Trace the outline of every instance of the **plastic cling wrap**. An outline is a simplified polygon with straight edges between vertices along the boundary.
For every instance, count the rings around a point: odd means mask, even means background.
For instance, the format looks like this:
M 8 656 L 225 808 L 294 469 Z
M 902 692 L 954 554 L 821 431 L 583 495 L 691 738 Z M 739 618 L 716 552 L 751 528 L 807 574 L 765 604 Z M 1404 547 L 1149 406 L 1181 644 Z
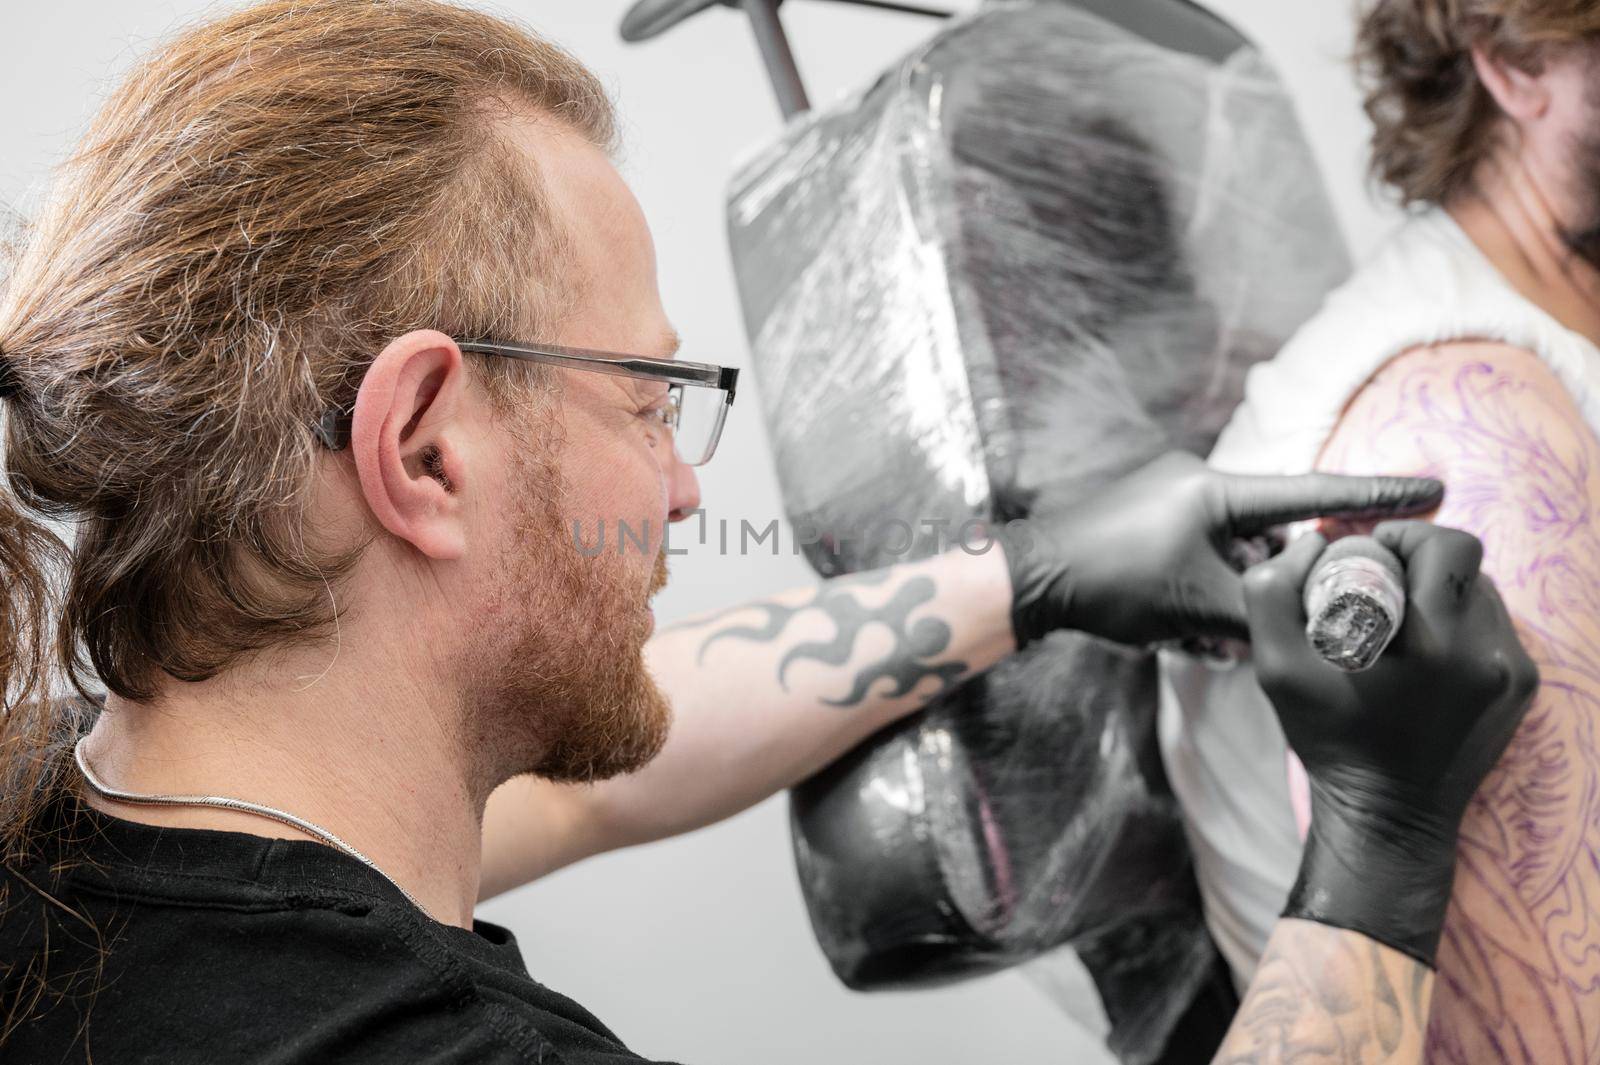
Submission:
M 1245 369 L 1274 352 L 1349 267 L 1319 176 L 1281 85 L 1254 49 L 1228 27 L 1183 0 L 998 2 L 950 26 L 857 97 L 798 119 L 735 175 L 727 213 L 755 374 L 791 522 L 818 535 L 807 556 L 823 575 L 858 571 L 951 548 L 962 523 L 1049 514 L 1175 445 L 1204 454 L 1241 397 Z M 839 977 L 855 988 L 921 986 L 1033 960 L 1048 989 L 1064 950 L 1090 971 L 1099 1001 L 1063 1004 L 1107 1030 L 1107 1044 L 1127 1062 L 1155 1060 L 1212 965 L 1180 825 L 1154 756 L 1155 670 L 1151 656 L 1058 633 L 877 736 L 793 794 L 796 858 L 817 937 Z M 916 536 L 873 537 L 891 521 Z

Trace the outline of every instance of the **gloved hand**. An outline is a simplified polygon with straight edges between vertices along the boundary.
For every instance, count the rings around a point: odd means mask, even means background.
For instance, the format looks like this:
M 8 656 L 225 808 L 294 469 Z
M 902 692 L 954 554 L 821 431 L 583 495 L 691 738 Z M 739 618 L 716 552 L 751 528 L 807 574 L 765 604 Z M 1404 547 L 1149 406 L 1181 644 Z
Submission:
M 1281 556 L 1251 569 L 1245 576 L 1254 669 L 1310 779 L 1312 816 L 1301 867 L 1284 914 L 1359 931 L 1432 965 L 1453 881 L 1457 832 L 1468 802 L 1513 735 L 1538 684 L 1538 670 L 1521 645 L 1491 579 L 1479 573 L 1482 545 L 1467 533 L 1419 522 L 1384 522 L 1372 535 L 1401 559 L 1406 568 L 1408 603 L 1401 631 L 1373 668 L 1363 673 L 1345 673 L 1320 658 L 1304 636 L 1303 587 L 1326 540 L 1316 533 L 1300 537 Z
M 1286 477 L 1239 476 L 1214 472 L 1191 453 L 1171 452 L 1055 515 L 1037 508 L 1027 520 L 1013 523 L 1001 538 L 1013 586 L 1012 623 L 1019 648 L 1055 629 L 1068 628 L 1135 645 L 1195 636 L 1247 637 L 1248 627 L 1240 573 L 1226 561 L 1229 542 L 1293 521 L 1316 516 L 1383 517 L 1420 513 L 1439 505 L 1444 486 L 1432 479 L 1346 477 L 1321 474 Z

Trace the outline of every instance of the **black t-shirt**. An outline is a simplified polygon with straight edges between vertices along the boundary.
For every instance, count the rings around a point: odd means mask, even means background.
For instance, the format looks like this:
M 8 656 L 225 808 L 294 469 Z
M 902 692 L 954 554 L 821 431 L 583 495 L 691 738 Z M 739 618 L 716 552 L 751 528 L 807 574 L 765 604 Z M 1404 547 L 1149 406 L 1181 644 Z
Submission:
M 310 1065 L 354 1063 L 605 1065 L 642 1062 L 585 1008 L 531 979 L 511 932 L 478 920 L 471 931 L 431 921 L 380 875 L 344 853 L 312 841 L 270 839 L 242 833 L 156 827 L 107 816 L 70 797 L 52 804 L 44 821 L 52 835 L 36 863 L 0 871 L 0 1026 L 12 1030 L 0 1046 L 0 1062 L 117 1065 L 223 1065 L 234 1062 Z

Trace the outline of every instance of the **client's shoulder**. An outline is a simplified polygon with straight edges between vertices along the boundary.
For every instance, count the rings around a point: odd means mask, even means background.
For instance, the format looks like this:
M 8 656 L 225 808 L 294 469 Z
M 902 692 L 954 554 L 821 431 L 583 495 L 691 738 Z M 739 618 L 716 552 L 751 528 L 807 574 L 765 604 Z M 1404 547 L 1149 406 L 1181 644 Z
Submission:
M 1499 473 L 1515 472 L 1524 462 L 1548 463 L 1592 452 L 1596 443 L 1573 395 L 1542 358 L 1527 349 L 1496 341 L 1461 340 L 1411 347 L 1385 362 L 1353 393 L 1319 459 L 1318 468 L 1354 473 L 1415 473 L 1435 476 L 1488 471 L 1477 468 L 1491 463 Z

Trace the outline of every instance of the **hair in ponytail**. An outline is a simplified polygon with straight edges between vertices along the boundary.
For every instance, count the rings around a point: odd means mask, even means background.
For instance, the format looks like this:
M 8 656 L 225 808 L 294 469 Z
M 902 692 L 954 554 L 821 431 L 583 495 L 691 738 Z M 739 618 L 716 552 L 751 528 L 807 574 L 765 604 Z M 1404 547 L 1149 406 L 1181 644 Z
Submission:
M 33 821 L 43 800 L 59 786 L 62 765 L 58 750 L 81 723 L 72 707 L 52 707 L 49 697 L 55 656 L 53 619 L 59 611 L 54 596 L 71 559 L 66 543 L 46 523 L 27 511 L 8 482 L 0 479 L 0 711 L 6 716 L 0 734 L 0 806 L 14 831 L 0 830 L 0 862 L 20 861 L 29 839 L 24 827 Z M 28 231 L 20 215 L 0 204 L 0 285 L 5 285 Z M 13 404 L 21 401 L 21 383 L 8 353 L 0 343 L 0 425 L 4 423 Z

